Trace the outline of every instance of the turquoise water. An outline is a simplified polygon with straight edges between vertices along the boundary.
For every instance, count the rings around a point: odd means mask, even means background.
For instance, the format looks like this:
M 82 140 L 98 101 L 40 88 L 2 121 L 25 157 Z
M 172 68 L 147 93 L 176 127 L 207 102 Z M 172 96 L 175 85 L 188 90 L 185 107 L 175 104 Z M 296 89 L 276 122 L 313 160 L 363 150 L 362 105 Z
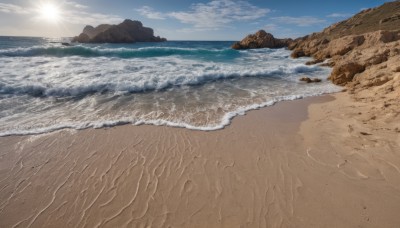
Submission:
M 290 51 L 283 49 L 231 50 L 231 41 L 172 41 L 160 43 L 114 44 L 75 44 L 71 46 L 62 46 L 57 39 L 8 37 L 0 37 L 0 116 L 0 136 L 18 134 L 37 134 L 65 128 L 83 129 L 81 128 L 111 126 L 128 123 L 166 125 L 201 130 L 213 130 L 220 129 L 229 124 L 231 118 L 248 110 L 270 105 L 282 100 L 288 100 L 338 91 L 338 87 L 332 85 L 326 80 L 319 84 L 302 84 L 297 80 L 303 76 L 326 78 L 331 69 L 314 66 L 308 66 L 304 64 L 308 59 L 290 59 Z

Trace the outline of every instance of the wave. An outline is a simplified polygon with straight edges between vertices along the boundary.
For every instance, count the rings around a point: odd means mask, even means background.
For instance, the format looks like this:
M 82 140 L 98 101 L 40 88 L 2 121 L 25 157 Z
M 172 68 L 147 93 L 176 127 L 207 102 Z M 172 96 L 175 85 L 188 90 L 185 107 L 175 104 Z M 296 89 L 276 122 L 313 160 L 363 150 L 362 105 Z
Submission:
M 58 84 L 33 84 L 26 84 L 29 82 L 22 81 L 17 84 L 13 84 L 0 82 L 0 95 L 27 95 L 35 97 L 82 97 L 88 95 L 99 93 L 116 93 L 120 94 L 129 93 L 136 93 L 154 91 L 158 91 L 175 87 L 186 86 L 197 86 L 222 80 L 241 78 L 257 77 L 262 78 L 267 77 L 273 79 L 285 81 L 292 79 L 289 77 L 281 77 L 284 75 L 289 75 L 301 73 L 319 72 L 321 68 L 313 66 L 306 66 L 299 64 L 275 67 L 275 69 L 253 70 L 252 69 L 239 71 L 235 69 L 224 69 L 211 73 L 205 73 L 198 75 L 190 75 L 180 74 L 170 75 L 166 77 L 160 77 L 154 76 L 142 77 L 138 81 L 136 77 L 128 81 L 113 80 L 112 76 L 108 81 L 93 82 L 89 80 L 73 85 L 63 86 L 62 83 Z
M 135 48 L 104 48 L 81 46 L 59 47 L 50 46 L 50 47 L 37 46 L 35 47 L 0 50 L 0 56 L 11 57 L 30 57 L 41 56 L 64 57 L 70 56 L 91 57 L 106 57 L 129 58 L 140 58 L 161 57 L 177 55 L 184 56 L 210 56 L 221 55 L 229 57 L 233 57 L 239 54 L 239 51 L 231 49 L 213 49 L 191 48 L 158 47 Z
M 307 97 L 318 96 L 325 94 L 333 93 L 339 91 L 336 89 L 331 89 L 333 90 L 309 94 L 284 96 L 276 97 L 274 99 L 260 103 L 239 108 L 231 112 L 226 113 L 218 124 L 207 126 L 196 126 L 189 123 L 181 122 L 176 122 L 159 119 L 151 120 L 124 119 L 118 120 L 110 120 L 76 123 L 61 123 L 51 126 L 40 128 L 25 130 L 20 130 L 20 129 L 1 131 L 0 133 L 0 137 L 11 136 L 35 135 L 54 132 L 56 131 L 69 129 L 76 130 L 82 130 L 90 128 L 98 129 L 103 128 L 112 127 L 129 124 L 136 125 L 146 125 L 165 126 L 183 128 L 192 130 L 209 131 L 221 130 L 230 124 L 232 119 L 237 116 L 246 114 L 246 112 L 257 109 L 274 105 L 278 102 L 302 99 Z

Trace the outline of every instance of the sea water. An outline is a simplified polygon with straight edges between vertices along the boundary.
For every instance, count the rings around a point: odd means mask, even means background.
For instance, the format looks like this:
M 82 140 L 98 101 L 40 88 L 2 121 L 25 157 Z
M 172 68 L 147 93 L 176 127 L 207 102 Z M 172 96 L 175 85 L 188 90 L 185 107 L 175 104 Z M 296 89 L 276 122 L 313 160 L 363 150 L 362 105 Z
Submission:
M 326 80 L 330 72 L 330 68 L 304 65 L 308 58 L 292 59 L 288 50 L 280 49 L 233 50 L 229 46 L 234 42 L 216 41 L 172 41 L 160 43 L 114 44 L 75 44 L 71 46 L 63 46 L 52 39 L 42 38 L 0 37 L 0 136 L 43 133 L 66 128 L 78 129 L 108 127 L 121 124 L 144 124 L 165 125 L 200 130 L 218 130 L 228 125 L 233 117 L 249 110 L 272 105 L 276 102 L 335 92 L 341 90 Z M 303 76 L 322 78 L 322 83 L 308 84 L 298 81 Z

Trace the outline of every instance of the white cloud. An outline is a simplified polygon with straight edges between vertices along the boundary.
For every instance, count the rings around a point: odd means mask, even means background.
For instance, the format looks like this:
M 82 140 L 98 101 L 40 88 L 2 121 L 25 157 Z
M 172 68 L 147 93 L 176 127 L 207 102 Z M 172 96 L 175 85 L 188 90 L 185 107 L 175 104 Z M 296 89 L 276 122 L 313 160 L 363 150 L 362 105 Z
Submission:
M 163 13 L 155 11 L 154 9 L 148 6 L 144 6 L 140 8 L 135 11 L 138 11 L 140 15 L 144 16 L 150 19 L 164 20 L 167 17 Z
M 81 4 L 73 1 L 67 1 L 63 3 L 67 5 L 68 5 L 77 9 L 84 9 L 89 8 L 88 6 L 84 5 Z
M 329 15 L 327 15 L 327 17 L 332 18 L 344 18 L 352 16 L 350 15 L 352 14 L 338 13 L 333 13 Z
M 168 13 L 168 16 L 176 19 L 183 23 L 192 25 L 196 28 L 203 29 L 214 29 L 218 28 L 225 27 L 234 22 L 249 21 L 258 19 L 264 17 L 271 10 L 264 8 L 260 8 L 249 3 L 250 2 L 239 0 L 240 1 L 228 0 L 213 0 L 208 3 L 201 3 L 193 4 L 190 11 L 184 11 L 174 12 Z
M 63 4 L 65 4 L 65 8 L 63 11 L 63 15 L 64 21 L 73 24 L 80 24 L 84 25 L 91 24 L 89 25 L 108 24 L 112 24 L 119 23 L 123 21 L 123 18 L 120 17 L 116 15 L 108 14 L 97 13 L 93 13 L 89 11 L 89 7 L 85 5 L 83 5 L 73 1 L 67 1 Z
M 65 22 L 73 24 L 83 24 L 81 25 L 90 24 L 95 25 L 105 23 L 119 23 L 123 21 L 123 19 L 116 15 L 97 13 L 93 13 L 89 11 L 89 7 L 85 5 L 80 4 L 73 1 L 67 1 L 58 7 L 62 8 L 61 12 L 64 23 Z M 14 14 L 20 14 L 31 15 L 33 19 L 38 19 L 38 13 L 39 9 L 30 8 L 26 8 L 19 5 L 11 4 L 0 3 L 0 12 Z
M 0 12 L 6 13 L 17 14 L 28 14 L 29 12 L 30 11 L 18 5 L 4 3 L 0 3 Z
M 318 24 L 324 23 L 327 21 L 325 20 L 309 16 L 295 17 L 285 16 L 281 16 L 283 17 L 277 17 L 271 18 L 274 20 L 280 23 L 289 24 L 293 24 L 302 27 L 310 26 Z
M 267 31 L 267 32 L 270 31 L 276 31 L 278 27 L 276 24 L 271 24 L 273 23 L 265 25 L 263 29 Z
M 64 15 L 65 21 L 72 24 L 93 25 L 95 26 L 99 24 L 110 24 L 121 23 L 124 19 L 120 17 L 116 15 L 115 15 L 96 13 L 92 13 L 84 11 L 80 11 L 68 10 L 69 11 L 65 11 Z

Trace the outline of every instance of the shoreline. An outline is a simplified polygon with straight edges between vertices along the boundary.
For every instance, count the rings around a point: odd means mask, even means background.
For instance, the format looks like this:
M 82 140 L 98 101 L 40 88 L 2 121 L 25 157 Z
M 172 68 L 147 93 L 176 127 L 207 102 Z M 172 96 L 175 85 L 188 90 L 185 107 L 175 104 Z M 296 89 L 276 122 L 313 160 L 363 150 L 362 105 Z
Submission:
M 339 92 L 331 92 L 333 93 L 314 94 L 303 96 L 305 95 L 293 95 L 275 98 L 274 100 L 265 102 L 258 104 L 253 104 L 236 110 L 231 112 L 226 113 L 222 119 L 219 125 L 215 126 L 195 126 L 185 123 L 179 123 L 163 120 L 136 121 L 126 120 L 109 121 L 97 123 L 96 122 L 90 123 L 85 123 L 84 126 L 74 125 L 76 126 L 70 125 L 50 127 L 42 129 L 31 130 L 15 131 L 15 130 L 8 133 L 0 133 L 0 137 L 24 136 L 39 135 L 46 134 L 55 133 L 59 131 L 68 130 L 77 131 L 91 129 L 98 129 L 109 128 L 127 125 L 138 126 L 142 125 L 163 126 L 177 128 L 181 128 L 190 130 L 201 131 L 215 131 L 222 130 L 231 125 L 233 120 L 239 116 L 243 116 L 252 111 L 270 107 L 282 102 L 294 101 L 304 99 L 313 98 L 311 97 L 328 96 Z
M 356 121 L 363 116 L 355 113 L 355 108 L 364 110 L 369 105 L 357 103 L 344 93 L 320 96 L 291 101 L 280 102 L 272 106 L 250 111 L 233 119 L 230 125 L 220 131 L 197 131 L 181 128 L 145 125 L 136 126 L 126 125 L 109 128 L 59 131 L 44 135 L 0 137 L 0 200 L 0 226 L 9 227 L 16 225 L 23 227 L 78 227 L 99 225 L 103 227 L 143 226 L 162 227 L 168 226 L 179 227 L 321 227 L 326 226 L 335 227 L 376 226 L 395 227 L 400 221 L 396 213 L 400 208 L 400 179 L 398 173 L 400 161 L 396 156 L 398 133 L 378 129 L 381 135 L 367 128 L 371 125 Z M 349 133 L 347 120 L 354 130 Z

